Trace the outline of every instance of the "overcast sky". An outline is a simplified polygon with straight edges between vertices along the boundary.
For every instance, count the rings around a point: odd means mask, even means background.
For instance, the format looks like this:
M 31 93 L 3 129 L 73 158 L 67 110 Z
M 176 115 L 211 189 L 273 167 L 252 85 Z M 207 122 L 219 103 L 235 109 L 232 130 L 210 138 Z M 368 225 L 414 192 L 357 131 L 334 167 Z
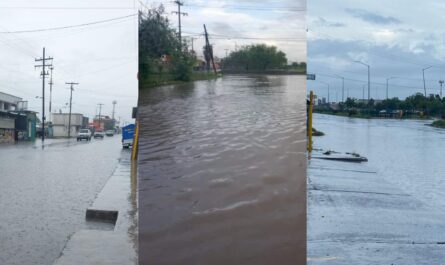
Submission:
M 205 24 L 210 35 L 210 43 L 214 45 L 215 55 L 221 58 L 225 56 L 226 50 L 234 51 L 236 47 L 256 43 L 263 43 L 276 46 L 286 54 L 289 62 L 298 61 L 306 61 L 306 0 L 286 0 L 280 1 L 268 0 L 264 1 L 242 0 L 235 1 L 195 0 L 185 0 L 181 11 L 189 14 L 182 18 L 182 25 L 183 36 L 190 36 L 199 37 L 194 43 L 194 48 L 200 56 L 204 45 L 204 37 L 195 35 L 203 33 L 203 24 Z M 171 1 L 144 1 L 149 7 L 161 3 L 165 6 L 172 26 L 177 28 L 178 24 L 177 15 L 170 13 L 177 10 L 177 6 Z M 257 39 L 242 39 L 244 38 L 259 38 Z
M 69 89 L 65 82 L 79 82 L 73 93 L 73 113 L 81 113 L 91 118 L 97 113 L 97 103 L 103 103 L 102 114 L 111 116 L 113 99 L 117 101 L 115 118 L 122 117 L 122 120 L 131 121 L 131 108 L 137 104 L 138 89 L 137 82 L 137 16 L 82 27 L 60 30 L 10 34 L 0 33 L 0 56 L 3 62 L 0 66 L 0 91 L 21 97 L 28 102 L 29 109 L 36 111 L 41 115 L 42 100 L 36 97 L 42 95 L 42 82 L 39 69 L 34 68 L 36 58 L 42 57 L 42 48 L 46 47 L 46 55 L 54 58 L 53 63 L 54 68 L 53 75 L 54 81 L 52 97 L 53 111 L 69 111 L 64 107 L 69 101 Z M 0 6 L 0 31 L 20 31 L 76 25 L 136 14 L 138 6 L 134 0 L 66 0 L 62 1 L 48 0 L 31 1 L 21 0 L 2 0 Z M 49 99 L 49 85 L 46 85 L 46 111 L 48 111 Z
M 352 62 L 358 60 L 371 65 L 371 98 L 386 99 L 386 78 L 395 77 L 389 81 L 389 96 L 404 98 L 417 92 L 424 93 L 422 73 L 422 69 L 432 65 L 433 67 L 425 71 L 427 94 L 439 94 L 440 86 L 438 81 L 445 78 L 445 32 L 442 25 L 445 20 L 443 16 L 445 12 L 445 2 L 438 0 L 431 0 L 422 2 L 411 0 L 377 1 L 355 0 L 324 1 L 320 0 L 309 0 L 308 5 L 308 73 L 317 73 L 317 81 L 308 81 L 308 90 L 313 89 L 320 97 L 327 97 L 327 86 L 321 82 L 329 82 L 331 89 L 331 100 L 341 99 L 341 80 L 331 75 L 339 75 L 351 80 L 345 80 L 345 87 L 351 97 L 362 98 L 363 85 L 367 85 L 367 68 L 363 65 Z M 367 90 L 364 97 L 367 98 Z

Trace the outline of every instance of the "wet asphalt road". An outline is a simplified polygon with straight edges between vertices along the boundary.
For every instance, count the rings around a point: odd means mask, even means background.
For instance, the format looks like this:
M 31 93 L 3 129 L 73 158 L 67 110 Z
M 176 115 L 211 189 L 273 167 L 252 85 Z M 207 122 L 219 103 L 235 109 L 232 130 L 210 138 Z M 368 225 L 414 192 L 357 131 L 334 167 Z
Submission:
M 0 145 L 0 265 L 31 265 L 36 264 L 41 265 L 52 264 L 59 255 L 70 235 L 85 226 L 85 211 L 100 191 L 118 164 L 122 149 L 120 142 L 120 134 L 108 138 L 82 142 L 47 139 L 43 150 L 40 141 L 33 143 L 23 143 L 16 145 Z
M 445 148 L 445 131 L 424 125 L 430 121 L 400 120 L 376 120 L 354 119 L 324 115 L 315 115 L 314 127 L 327 135 L 314 138 L 314 148 L 330 149 L 341 152 L 356 152 L 368 158 L 369 162 L 360 164 L 311 159 L 308 164 L 308 264 L 359 265 L 371 264 L 416 265 L 420 264 L 437 265 L 445 264 L 445 165 L 442 161 Z

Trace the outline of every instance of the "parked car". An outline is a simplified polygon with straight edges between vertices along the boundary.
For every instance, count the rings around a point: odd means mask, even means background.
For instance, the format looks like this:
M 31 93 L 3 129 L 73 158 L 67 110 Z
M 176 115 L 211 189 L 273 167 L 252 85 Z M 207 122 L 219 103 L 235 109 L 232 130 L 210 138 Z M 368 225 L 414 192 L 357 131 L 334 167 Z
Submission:
M 80 141 L 84 139 L 88 141 L 92 140 L 91 139 L 91 131 L 88 129 L 80 129 L 80 130 L 77 136 L 77 141 Z
M 106 136 L 114 136 L 114 130 L 108 130 L 105 132 Z
M 103 139 L 105 135 L 104 131 L 100 130 L 96 130 L 94 134 L 94 138 L 99 138 Z

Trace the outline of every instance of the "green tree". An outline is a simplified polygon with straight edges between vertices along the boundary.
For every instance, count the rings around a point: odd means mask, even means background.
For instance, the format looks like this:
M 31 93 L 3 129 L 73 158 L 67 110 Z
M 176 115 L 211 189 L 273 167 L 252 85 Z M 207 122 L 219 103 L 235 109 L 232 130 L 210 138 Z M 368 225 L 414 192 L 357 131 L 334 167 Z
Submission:
M 273 69 L 285 69 L 287 65 L 287 60 L 286 56 L 283 52 L 278 50 L 275 46 L 268 46 L 264 44 L 258 44 L 246 46 L 239 50 L 231 53 L 224 61 L 224 68 L 227 69 L 250 70 L 261 71 Z
M 193 65 L 195 61 L 194 55 L 181 46 L 177 33 L 171 26 L 165 12 L 163 5 L 160 5 L 159 7 L 151 9 L 140 15 L 139 32 L 139 78 L 142 83 L 147 82 L 149 83 L 160 78 L 158 76 L 166 75 L 175 80 L 182 80 L 186 81 L 190 79 Z M 162 62 L 161 56 L 166 56 L 167 60 Z

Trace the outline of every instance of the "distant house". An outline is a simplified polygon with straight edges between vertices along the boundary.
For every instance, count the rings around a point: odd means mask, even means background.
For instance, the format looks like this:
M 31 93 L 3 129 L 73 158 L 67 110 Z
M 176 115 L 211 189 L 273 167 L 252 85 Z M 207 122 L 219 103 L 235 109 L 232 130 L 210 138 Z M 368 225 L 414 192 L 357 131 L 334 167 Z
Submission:
M 206 71 L 207 69 L 207 67 L 205 59 L 203 56 L 198 56 L 193 67 L 193 70 L 196 71 Z M 221 66 L 222 62 L 221 59 L 215 56 L 214 58 L 214 62 L 216 70 L 217 71 L 221 71 Z M 209 66 L 210 71 L 213 71 L 213 66 L 211 60 Z
M 53 137 L 57 138 L 64 137 L 68 137 L 69 118 L 69 114 L 67 113 L 53 113 L 52 116 L 53 121 L 52 125 Z M 84 127 L 85 121 L 83 114 L 73 113 L 71 115 L 71 120 L 70 137 L 76 137 L 78 133 L 81 128 L 87 127 L 88 121 Z
M 163 64 L 167 64 L 171 63 L 172 59 L 172 56 L 165 54 L 163 55 L 162 55 L 160 59 Z

